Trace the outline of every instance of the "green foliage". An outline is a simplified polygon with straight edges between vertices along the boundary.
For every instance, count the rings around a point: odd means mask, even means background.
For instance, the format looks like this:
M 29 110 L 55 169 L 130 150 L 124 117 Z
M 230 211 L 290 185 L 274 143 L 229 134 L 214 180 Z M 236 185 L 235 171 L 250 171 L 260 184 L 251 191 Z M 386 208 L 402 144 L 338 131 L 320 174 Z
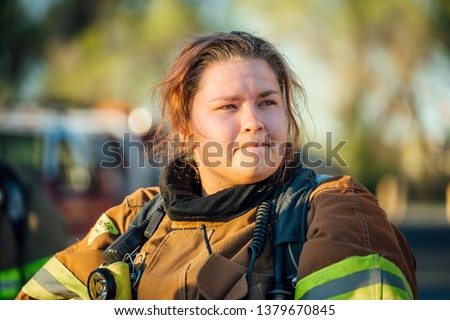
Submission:
M 285 0 L 274 1 L 241 0 L 237 1 L 163 0 L 140 1 L 110 0 L 47 0 L 48 7 L 38 19 L 30 14 L 34 1 L 9 0 L 0 2 L 0 103 L 22 101 L 27 87 L 34 101 L 79 101 L 86 103 L 114 99 L 135 103 L 146 98 L 149 88 L 156 83 L 173 55 L 185 40 L 194 34 L 212 30 L 244 29 L 268 37 L 286 51 L 297 72 L 302 77 L 305 69 L 311 70 L 309 75 L 302 79 L 313 94 L 318 93 L 322 99 L 314 98 L 310 101 L 311 112 L 331 118 L 340 136 L 350 141 L 344 151 L 349 164 L 348 173 L 355 175 L 373 190 L 381 175 L 391 173 L 407 178 L 412 185 L 421 186 L 420 181 L 428 180 L 430 193 L 437 194 L 450 178 L 450 169 L 445 157 L 449 157 L 450 131 L 445 125 L 445 110 L 433 129 L 440 134 L 439 140 L 430 134 L 429 122 L 426 122 L 427 106 L 420 101 L 424 92 L 417 83 L 417 78 L 427 70 L 437 56 L 449 57 L 450 48 L 450 6 L 447 0 L 423 1 Z M 448 111 L 450 102 L 444 101 L 441 108 Z M 32 72 L 40 65 L 40 73 Z

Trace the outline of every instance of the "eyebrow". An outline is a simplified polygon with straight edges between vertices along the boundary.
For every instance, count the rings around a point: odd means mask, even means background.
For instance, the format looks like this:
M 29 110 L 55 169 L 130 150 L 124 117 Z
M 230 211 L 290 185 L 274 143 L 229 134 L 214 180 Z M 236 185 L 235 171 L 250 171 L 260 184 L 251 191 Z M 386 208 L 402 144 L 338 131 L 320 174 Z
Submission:
M 219 101 L 217 100 L 226 101 L 236 101 L 240 99 L 240 97 L 238 96 L 232 95 L 230 96 L 223 96 L 210 100 L 210 102 Z M 279 95 L 281 94 L 279 91 L 275 90 L 266 90 L 258 94 L 258 98 L 262 98 L 275 94 Z

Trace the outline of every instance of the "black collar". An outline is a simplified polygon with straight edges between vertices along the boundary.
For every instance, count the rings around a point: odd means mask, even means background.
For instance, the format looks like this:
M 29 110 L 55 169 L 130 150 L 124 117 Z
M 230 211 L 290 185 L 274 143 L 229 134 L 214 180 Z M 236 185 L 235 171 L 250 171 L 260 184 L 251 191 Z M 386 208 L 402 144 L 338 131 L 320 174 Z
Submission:
M 194 169 L 183 160 L 177 160 L 162 170 L 160 178 L 160 186 L 164 201 L 164 206 L 167 213 L 172 220 L 179 221 L 229 221 L 247 212 L 272 195 L 274 189 L 271 177 L 257 183 L 244 185 L 237 185 L 220 191 L 206 197 L 201 196 L 202 190 L 200 181 Z

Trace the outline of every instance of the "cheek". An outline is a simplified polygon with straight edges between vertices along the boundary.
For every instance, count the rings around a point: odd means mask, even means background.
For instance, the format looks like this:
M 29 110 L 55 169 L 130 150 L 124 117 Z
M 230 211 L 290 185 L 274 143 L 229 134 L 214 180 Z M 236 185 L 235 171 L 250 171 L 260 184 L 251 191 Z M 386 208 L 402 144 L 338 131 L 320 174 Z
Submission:
M 206 117 L 194 128 L 197 133 L 199 137 L 204 143 L 209 142 L 214 142 L 220 144 L 224 144 L 225 146 L 234 141 L 238 133 L 238 129 L 236 127 L 236 123 L 231 119 L 227 119 L 214 117 Z
M 231 153 L 230 149 L 233 145 L 234 140 L 228 126 L 224 127 L 217 124 L 215 125 L 211 123 L 207 124 L 205 124 L 200 126 L 196 126 L 194 129 L 196 148 L 194 149 L 196 156 L 205 161 L 205 159 L 210 158 L 216 159 L 223 158 L 228 158 Z
M 274 116 L 269 119 L 270 126 L 268 127 L 268 131 L 270 131 L 273 138 L 281 142 L 287 141 L 288 137 L 288 132 L 289 122 L 287 116 L 284 114 L 279 114 L 278 116 Z
M 284 141 L 287 141 L 289 136 L 289 132 L 290 122 L 288 116 L 286 112 L 283 112 L 283 116 L 281 122 L 282 124 L 281 128 L 282 126 L 284 137 Z
M 204 139 L 207 139 L 215 132 L 211 130 L 213 126 L 214 128 L 214 122 L 208 114 L 206 114 L 199 112 L 193 112 L 191 123 L 191 128 L 193 132 L 202 137 L 204 137 Z

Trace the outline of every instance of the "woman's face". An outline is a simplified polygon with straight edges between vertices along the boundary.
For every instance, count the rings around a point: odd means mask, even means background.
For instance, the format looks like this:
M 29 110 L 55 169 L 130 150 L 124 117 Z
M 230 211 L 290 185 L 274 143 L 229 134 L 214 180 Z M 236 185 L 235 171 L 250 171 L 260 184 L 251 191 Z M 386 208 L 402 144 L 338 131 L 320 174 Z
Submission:
M 224 61 L 211 64 L 204 71 L 198 90 L 193 100 L 191 115 L 191 129 L 194 136 L 195 147 L 194 151 L 202 183 L 204 196 L 238 184 L 246 184 L 258 182 L 272 175 L 282 164 L 284 157 L 284 149 L 288 136 L 288 121 L 281 90 L 275 75 L 268 63 L 259 59 L 252 59 L 247 61 Z

